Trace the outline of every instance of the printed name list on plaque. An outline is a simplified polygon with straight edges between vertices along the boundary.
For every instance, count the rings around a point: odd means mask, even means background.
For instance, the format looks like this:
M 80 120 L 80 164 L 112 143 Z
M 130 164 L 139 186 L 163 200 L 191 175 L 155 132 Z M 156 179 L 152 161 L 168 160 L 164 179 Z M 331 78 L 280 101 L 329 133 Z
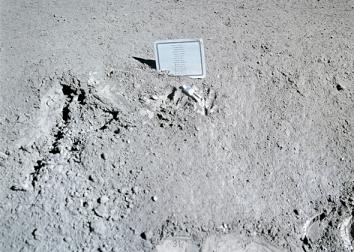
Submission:
M 202 39 L 179 39 L 177 40 L 161 40 L 154 43 L 155 56 L 156 62 L 156 67 L 158 71 L 167 71 L 169 74 L 177 76 L 188 76 L 194 78 L 204 78 L 206 74 L 204 51 L 204 48 Z

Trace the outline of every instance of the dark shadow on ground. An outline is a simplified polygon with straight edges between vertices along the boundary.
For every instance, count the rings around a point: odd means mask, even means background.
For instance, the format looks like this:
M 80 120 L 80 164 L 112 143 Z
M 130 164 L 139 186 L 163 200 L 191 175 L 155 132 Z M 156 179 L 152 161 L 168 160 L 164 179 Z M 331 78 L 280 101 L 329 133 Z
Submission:
M 133 58 L 141 63 L 148 65 L 150 68 L 155 69 L 156 69 L 156 64 L 155 60 L 145 59 L 137 57 L 133 57 Z

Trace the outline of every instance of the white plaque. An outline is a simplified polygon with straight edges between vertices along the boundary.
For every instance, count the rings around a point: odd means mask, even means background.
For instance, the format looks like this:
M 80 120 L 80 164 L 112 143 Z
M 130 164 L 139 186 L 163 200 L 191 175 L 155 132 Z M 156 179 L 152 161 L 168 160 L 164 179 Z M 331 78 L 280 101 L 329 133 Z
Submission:
M 176 40 L 166 40 L 156 41 L 154 45 L 156 64 L 157 71 L 165 71 L 169 72 L 169 74 L 177 76 L 188 76 L 194 78 L 204 78 L 206 74 L 204 51 L 203 43 L 202 39 L 180 39 Z

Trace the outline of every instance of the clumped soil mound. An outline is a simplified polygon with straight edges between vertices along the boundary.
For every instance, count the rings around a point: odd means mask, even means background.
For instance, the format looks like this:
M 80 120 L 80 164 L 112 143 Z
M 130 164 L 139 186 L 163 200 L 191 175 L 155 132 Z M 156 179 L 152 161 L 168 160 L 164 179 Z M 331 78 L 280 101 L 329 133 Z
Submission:
M 23 0 L 15 2 L 1 1 L 0 76 L 1 89 L 0 98 L 0 251 L 203 251 L 349 251 L 353 249 L 354 157 L 353 127 L 354 121 L 354 3 L 350 1 L 291 2 L 287 1 L 171 1 L 157 2 L 125 1 L 80 2 L 65 1 L 59 5 L 54 1 L 43 4 Z M 208 76 L 204 79 L 174 77 L 157 73 L 153 65 L 152 43 L 159 38 L 200 38 L 204 40 Z M 201 98 L 198 102 L 183 92 L 182 85 L 191 85 Z

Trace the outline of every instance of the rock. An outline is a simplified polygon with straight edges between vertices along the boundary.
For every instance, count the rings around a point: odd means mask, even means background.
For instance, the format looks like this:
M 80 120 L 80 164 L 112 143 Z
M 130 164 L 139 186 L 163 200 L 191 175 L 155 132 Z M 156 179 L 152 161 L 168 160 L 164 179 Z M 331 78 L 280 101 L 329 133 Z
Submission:
M 151 199 L 155 202 L 159 199 L 158 198 L 157 196 L 153 196 Z
M 108 251 L 105 247 L 105 245 L 101 245 L 103 246 L 98 248 L 98 252 L 107 252 Z
M 106 223 L 102 220 L 95 220 L 91 222 L 90 223 L 90 231 L 97 234 L 102 235 L 104 235 L 106 232 Z
M 124 188 L 118 189 L 118 192 L 122 194 L 127 195 L 128 194 L 128 190 L 125 186 Z
M 98 203 L 103 204 L 107 203 L 109 200 L 108 196 L 104 195 L 102 196 L 98 199 Z
M 152 231 L 148 230 L 150 231 L 146 231 L 140 234 L 141 238 L 145 240 L 149 240 L 152 239 L 153 235 Z
M 344 90 L 344 87 L 342 85 L 338 84 L 337 83 L 336 88 L 339 92 L 340 91 Z
M 159 99 L 158 96 L 154 95 L 153 94 L 150 98 L 153 100 L 158 100 Z
M 92 207 L 92 203 L 89 201 L 84 201 L 82 204 L 83 207 L 86 208 L 91 208 Z
M 10 190 L 15 191 L 27 191 L 28 189 L 29 188 L 25 185 L 12 185 L 10 188 Z
M 93 175 L 89 175 L 88 177 L 89 181 L 94 182 L 96 182 L 97 181 Z
M 69 235 L 68 237 L 64 237 L 63 240 L 64 242 L 69 243 L 73 240 L 72 239 Z
M 138 194 L 139 190 L 139 187 L 138 186 L 134 186 L 132 189 L 132 191 L 134 194 Z

